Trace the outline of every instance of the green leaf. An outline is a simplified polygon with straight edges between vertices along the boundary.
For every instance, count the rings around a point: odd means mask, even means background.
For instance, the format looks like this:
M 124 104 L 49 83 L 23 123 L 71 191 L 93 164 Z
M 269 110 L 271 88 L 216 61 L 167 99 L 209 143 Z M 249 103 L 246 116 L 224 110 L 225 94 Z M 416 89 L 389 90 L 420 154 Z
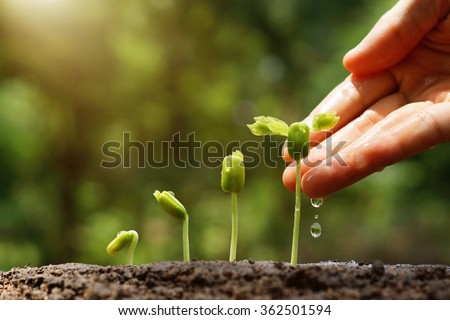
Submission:
M 256 122 L 250 125 L 247 125 L 253 134 L 257 136 L 261 136 L 269 134 L 284 136 L 286 137 L 288 133 L 289 127 L 285 122 L 276 118 L 268 116 L 259 116 L 254 118 L 255 121 Z
M 263 136 L 271 133 L 271 132 L 267 125 L 258 123 L 253 123 L 255 124 L 247 125 L 247 126 L 254 135 L 259 136 Z
M 335 112 L 329 112 L 325 113 L 317 114 L 313 119 L 311 131 L 313 132 L 317 132 L 331 130 L 338 122 L 340 118 L 338 115 L 337 117 Z

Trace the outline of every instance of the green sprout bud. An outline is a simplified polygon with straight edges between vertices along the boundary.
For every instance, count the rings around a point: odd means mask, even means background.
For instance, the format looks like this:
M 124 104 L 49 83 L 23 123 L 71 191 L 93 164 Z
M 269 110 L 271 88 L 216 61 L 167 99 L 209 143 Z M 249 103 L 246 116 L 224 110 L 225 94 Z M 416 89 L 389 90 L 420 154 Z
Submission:
M 336 125 L 340 118 L 339 116 L 336 116 L 336 112 L 326 112 L 328 113 L 323 113 L 315 115 L 313 119 L 311 131 L 313 132 L 317 132 L 329 130 L 333 128 Z
M 288 153 L 293 159 L 297 161 L 308 156 L 310 147 L 310 130 L 308 125 L 302 122 L 296 122 L 291 125 L 288 132 L 287 145 Z
M 189 236 L 189 217 L 185 208 L 176 198 L 173 192 L 169 191 L 165 191 L 161 192 L 157 190 L 153 194 L 163 209 L 168 213 L 177 219 L 183 221 L 183 260 L 186 262 L 190 261 Z
M 276 118 L 268 116 L 259 116 L 254 118 L 255 121 L 256 122 L 250 125 L 247 125 L 253 134 L 257 136 L 263 136 L 269 134 L 287 136 L 289 127 L 285 122 Z
M 120 231 L 118 232 L 116 237 L 107 247 L 107 253 L 112 256 L 116 254 L 126 246 L 131 243 L 131 242 L 133 238 L 133 233 L 134 233 L 138 234 L 134 231 L 132 230 L 128 231 Z
M 163 209 L 168 213 L 177 219 L 181 220 L 185 220 L 187 217 L 187 212 L 185 208 L 175 197 L 172 191 L 165 191 L 161 192 L 157 190 L 153 194 Z
M 116 254 L 125 247 L 129 245 L 128 255 L 127 259 L 127 263 L 131 265 L 133 264 L 133 259 L 134 251 L 136 247 L 139 237 L 137 232 L 133 230 L 128 231 L 122 231 L 118 232 L 116 238 L 112 240 L 110 244 L 106 248 L 107 253 L 112 256 Z
M 245 180 L 245 169 L 243 159 L 243 155 L 240 151 L 236 150 L 232 154 L 225 157 L 222 163 L 221 182 L 221 186 L 224 192 L 238 192 L 242 190 L 244 186 Z
M 231 193 L 231 211 L 232 221 L 231 225 L 232 227 L 230 247 L 230 256 L 229 261 L 232 262 L 236 261 L 238 233 L 238 214 L 237 193 L 243 189 L 245 181 L 245 177 L 244 156 L 238 149 L 230 155 L 225 157 L 222 163 L 221 184 L 223 191 Z

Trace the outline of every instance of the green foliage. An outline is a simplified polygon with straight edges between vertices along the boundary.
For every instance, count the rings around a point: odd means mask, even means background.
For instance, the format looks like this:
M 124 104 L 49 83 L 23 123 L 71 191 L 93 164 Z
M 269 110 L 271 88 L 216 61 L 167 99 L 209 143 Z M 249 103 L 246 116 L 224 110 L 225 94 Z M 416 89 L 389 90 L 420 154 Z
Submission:
M 173 166 L 173 158 L 187 160 L 186 150 L 181 148 L 176 152 L 162 144 L 179 131 L 183 138 L 194 131 L 197 142 L 214 141 L 225 145 L 231 141 L 249 141 L 247 125 L 258 114 L 270 114 L 293 122 L 301 120 L 347 73 L 341 65 L 342 56 L 366 34 L 379 16 L 394 4 L 395 0 L 253 1 L 106 1 L 40 1 L 39 5 L 24 6 L 24 1 L 5 0 L 0 3 L 0 269 L 6 270 L 14 266 L 35 265 L 73 261 L 115 265 L 116 259 L 104 254 L 104 246 L 116 230 L 136 228 L 140 235 L 140 246 L 150 250 L 136 250 L 135 264 L 157 260 L 177 260 L 181 246 L 174 240 L 182 227 L 163 215 L 157 202 L 148 200 L 154 189 L 175 187 L 192 212 L 192 256 L 198 259 L 225 259 L 228 250 L 229 202 L 217 185 L 221 160 L 231 149 L 214 158 L 214 144 L 210 144 L 214 166 Z M 450 263 L 448 241 L 450 177 L 447 146 L 442 146 L 390 168 L 327 199 L 320 210 L 303 205 L 302 257 L 306 260 L 383 260 L 387 262 Z M 266 260 L 284 260 L 289 253 L 292 197 L 279 182 L 284 166 L 275 147 L 270 154 L 258 154 L 275 160 L 274 169 L 261 165 L 248 171 L 240 205 L 241 217 L 240 256 Z M 131 133 L 130 149 L 123 145 L 116 150 L 124 152 L 122 162 L 130 164 L 129 168 L 104 169 L 100 167 L 103 143 L 122 140 L 125 132 Z M 144 152 L 155 160 L 170 159 L 170 165 L 164 168 L 137 167 Z M 312 239 L 307 230 L 317 212 L 324 231 L 319 239 Z M 155 142 L 143 152 L 133 141 Z M 197 160 L 208 160 L 204 152 L 194 154 Z
M 317 132 L 331 130 L 338 122 L 340 117 L 336 116 L 335 113 L 328 112 L 326 113 L 321 113 L 314 116 L 311 129 L 312 132 Z
M 247 125 L 250 130 L 254 135 L 258 136 L 262 136 L 270 134 L 276 135 L 287 136 L 288 134 L 289 126 L 283 121 L 273 117 L 267 116 L 259 116 L 254 118 L 255 122 L 251 125 Z

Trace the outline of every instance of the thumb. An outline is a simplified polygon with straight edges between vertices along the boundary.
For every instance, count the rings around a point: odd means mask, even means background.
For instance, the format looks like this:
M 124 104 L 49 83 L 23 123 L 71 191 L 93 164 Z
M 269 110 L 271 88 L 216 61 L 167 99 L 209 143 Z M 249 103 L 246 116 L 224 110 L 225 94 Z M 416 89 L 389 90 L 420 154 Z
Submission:
M 386 69 L 394 65 L 400 61 L 422 40 L 425 35 L 435 27 L 442 18 L 448 14 L 450 2 L 446 0 L 400 0 L 394 7 L 383 16 L 380 19 L 366 37 L 362 40 L 360 44 L 346 54 L 343 61 L 345 68 L 351 72 L 358 75 L 369 75 Z

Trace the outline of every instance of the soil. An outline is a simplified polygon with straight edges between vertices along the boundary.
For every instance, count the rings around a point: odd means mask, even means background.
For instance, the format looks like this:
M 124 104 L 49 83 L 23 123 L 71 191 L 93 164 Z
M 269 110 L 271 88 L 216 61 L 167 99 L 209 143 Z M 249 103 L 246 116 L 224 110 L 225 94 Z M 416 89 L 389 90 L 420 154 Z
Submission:
M 189 263 L 168 261 L 135 266 L 103 266 L 71 263 L 38 267 L 16 268 L 0 273 L 0 299 L 181 299 L 413 299 L 450 299 L 450 267 L 442 265 L 387 265 L 380 262 L 369 264 L 353 262 L 325 262 L 309 264 L 300 264 L 293 268 L 287 263 L 246 261 L 232 263 L 223 261 L 194 261 Z

